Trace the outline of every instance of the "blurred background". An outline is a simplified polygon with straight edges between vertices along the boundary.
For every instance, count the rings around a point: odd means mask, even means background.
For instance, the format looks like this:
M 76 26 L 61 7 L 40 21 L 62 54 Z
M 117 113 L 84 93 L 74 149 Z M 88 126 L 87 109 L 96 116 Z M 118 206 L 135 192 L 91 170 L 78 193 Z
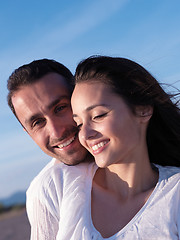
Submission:
M 6 102 L 7 90 L 6 88 L 7 80 L 12 71 L 19 66 L 30 62 L 36 59 L 47 58 L 54 59 L 64 64 L 74 73 L 77 63 L 88 56 L 98 54 L 102 55 L 119 56 L 126 57 L 136 61 L 142 65 L 148 70 L 161 82 L 173 85 L 177 88 L 180 88 L 180 4 L 180 0 L 153 0 L 149 1 L 141 0 L 78 0 L 74 1 L 60 0 L 54 0 L 50 1 L 38 0 L 25 1 L 21 0 L 7 0 L 0 3 L 0 29 L 1 33 L 0 42 L 0 202 L 7 201 L 9 197 L 15 193 L 24 193 L 30 182 L 39 171 L 46 165 L 50 158 L 41 151 L 24 131 L 9 109 Z

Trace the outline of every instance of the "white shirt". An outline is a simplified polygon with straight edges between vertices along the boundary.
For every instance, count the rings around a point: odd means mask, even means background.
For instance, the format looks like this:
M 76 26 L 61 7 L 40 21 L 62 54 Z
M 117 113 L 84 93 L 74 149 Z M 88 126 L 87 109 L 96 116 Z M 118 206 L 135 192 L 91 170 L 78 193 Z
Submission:
M 31 240 L 101 240 L 105 239 L 112 240 L 135 240 L 139 239 L 148 240 L 167 240 L 169 239 L 176 240 L 180 239 L 180 168 L 172 167 L 164 167 L 156 165 L 159 170 L 159 180 L 154 190 L 145 204 L 126 226 L 114 235 L 108 238 L 103 238 L 93 225 L 91 214 L 91 196 L 92 180 L 97 169 L 96 163 L 82 163 L 76 166 L 67 166 L 62 163 L 55 164 L 54 158 L 40 173 L 32 182 L 27 192 L 27 211 L 31 226 Z

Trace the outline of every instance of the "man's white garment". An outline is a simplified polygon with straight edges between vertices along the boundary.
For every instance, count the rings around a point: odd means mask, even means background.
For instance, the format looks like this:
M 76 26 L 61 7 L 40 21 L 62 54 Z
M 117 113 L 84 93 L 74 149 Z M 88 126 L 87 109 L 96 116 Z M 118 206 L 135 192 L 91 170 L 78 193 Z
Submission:
M 101 240 L 105 239 L 101 235 L 94 227 L 91 216 L 91 196 L 92 180 L 97 169 L 96 163 L 84 163 L 74 166 L 67 166 L 62 163 L 55 164 L 55 159 L 53 159 L 40 173 L 32 182 L 27 192 L 27 211 L 31 226 L 31 240 Z M 155 166 L 159 169 L 159 180 L 153 192 L 145 204 L 140 210 L 126 226 L 114 235 L 106 239 L 111 240 L 171 240 L 176 240 L 180 239 L 180 168 L 170 167 Z

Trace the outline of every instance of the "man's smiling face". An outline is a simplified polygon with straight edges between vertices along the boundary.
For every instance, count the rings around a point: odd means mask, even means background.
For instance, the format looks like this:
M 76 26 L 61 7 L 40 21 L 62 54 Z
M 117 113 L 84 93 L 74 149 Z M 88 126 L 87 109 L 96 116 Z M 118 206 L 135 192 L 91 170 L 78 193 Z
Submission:
M 71 95 L 65 80 L 60 74 L 54 73 L 49 73 L 44 76 L 34 83 L 30 85 L 24 86 L 17 90 L 12 97 L 12 102 L 14 106 L 17 116 L 19 120 L 25 129 L 32 138 L 43 151 L 47 154 L 69 165 L 73 165 L 77 164 L 83 160 L 88 152 L 80 145 L 77 135 L 77 129 L 75 124 L 72 118 L 72 114 L 70 100 Z

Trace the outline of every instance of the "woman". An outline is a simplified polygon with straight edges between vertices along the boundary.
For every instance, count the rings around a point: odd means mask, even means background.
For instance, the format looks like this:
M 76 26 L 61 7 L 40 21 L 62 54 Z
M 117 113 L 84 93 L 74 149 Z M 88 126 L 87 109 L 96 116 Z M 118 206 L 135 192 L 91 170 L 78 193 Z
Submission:
M 91 173 L 88 177 L 90 183 L 86 189 L 87 201 L 90 209 L 87 217 L 91 223 L 89 232 L 93 232 L 91 239 L 172 239 L 180 239 L 180 131 L 180 117 L 178 105 L 171 101 L 170 97 L 161 87 L 154 77 L 142 67 L 138 64 L 130 60 L 122 58 L 115 58 L 99 56 L 89 58 L 81 62 L 77 67 L 75 76 L 76 84 L 72 97 L 72 106 L 74 119 L 79 129 L 79 138 L 82 145 L 94 156 L 96 164 L 90 163 L 93 167 Z M 85 209 L 84 205 L 86 204 L 82 202 L 81 207 Z

